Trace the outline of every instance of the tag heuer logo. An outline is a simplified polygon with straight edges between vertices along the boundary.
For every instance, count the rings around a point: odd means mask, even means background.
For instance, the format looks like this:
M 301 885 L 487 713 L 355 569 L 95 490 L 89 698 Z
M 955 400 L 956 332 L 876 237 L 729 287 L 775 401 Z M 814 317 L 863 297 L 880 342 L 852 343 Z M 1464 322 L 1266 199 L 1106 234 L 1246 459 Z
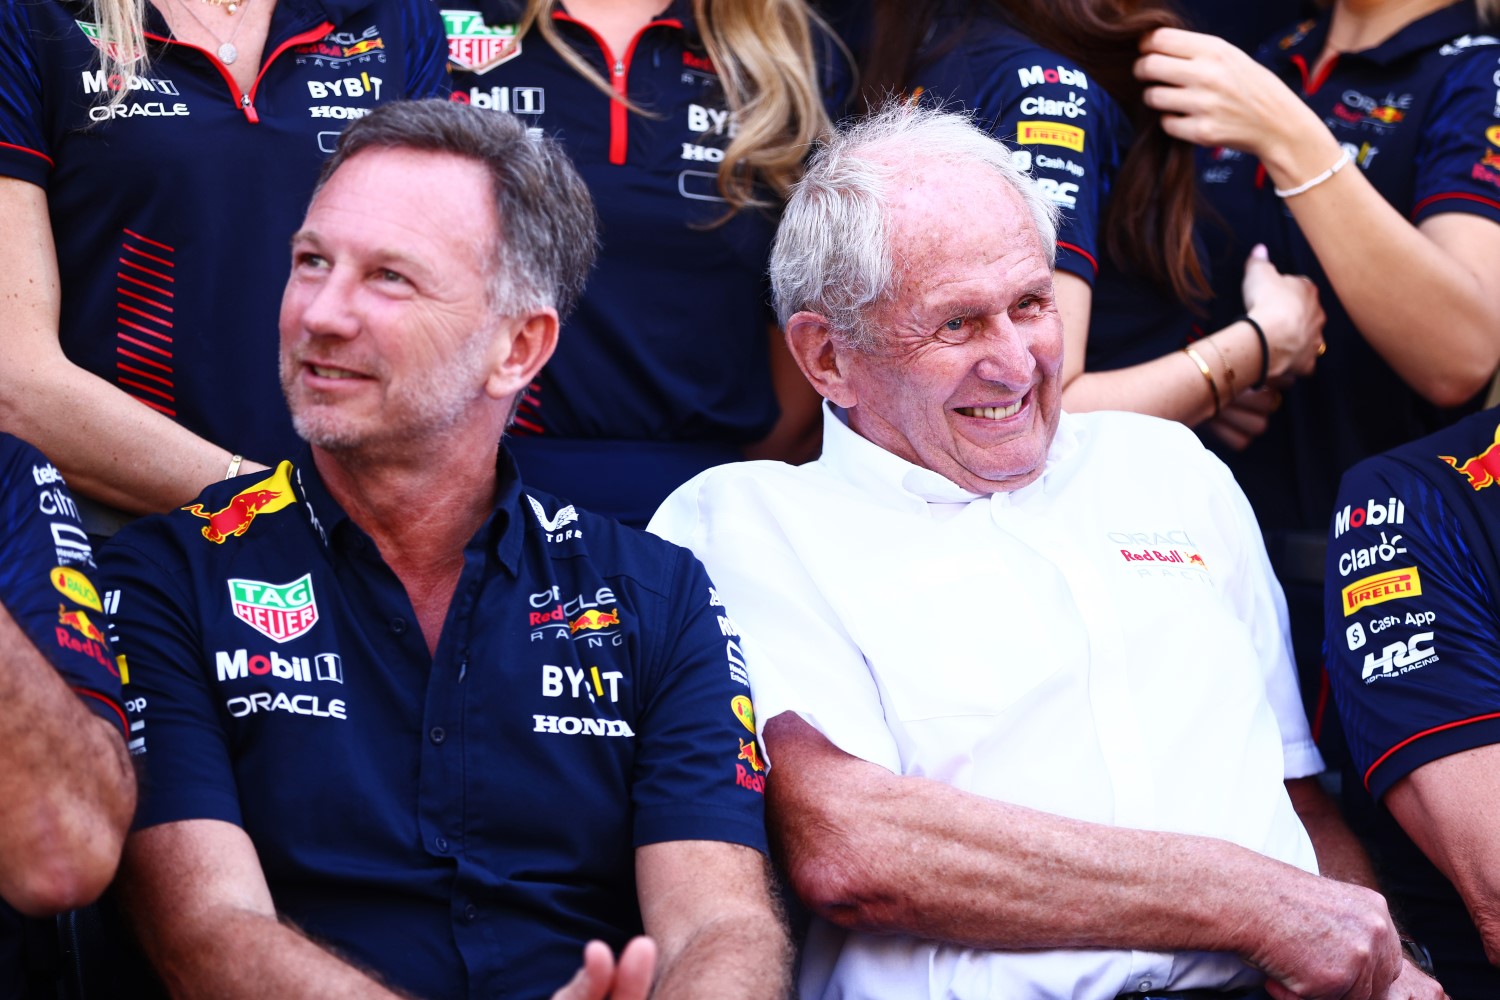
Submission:
M 319 617 L 309 573 L 287 584 L 275 584 L 254 580 L 230 578 L 228 582 L 234 615 L 274 642 L 283 642 L 302 636 L 317 622 Z
M 485 24 L 482 16 L 477 10 L 441 10 L 448 41 L 450 62 L 459 69 L 477 73 L 484 73 L 519 55 L 521 51 L 521 39 L 517 37 L 514 24 L 492 26 Z

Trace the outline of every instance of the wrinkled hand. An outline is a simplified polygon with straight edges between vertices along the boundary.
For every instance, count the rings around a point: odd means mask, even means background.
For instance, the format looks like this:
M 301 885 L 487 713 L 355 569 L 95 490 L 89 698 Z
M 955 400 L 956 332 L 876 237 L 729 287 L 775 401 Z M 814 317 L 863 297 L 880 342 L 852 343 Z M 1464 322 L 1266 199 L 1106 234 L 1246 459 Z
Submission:
M 1401 973 L 1386 991 L 1382 1000 L 1448 1000 L 1448 996 L 1438 981 L 1430 977 L 1408 961 L 1403 961 Z
M 1397 933 L 1383 897 L 1368 889 L 1331 879 L 1297 873 L 1281 884 L 1266 889 L 1273 904 L 1260 911 L 1259 923 L 1250 930 L 1259 945 L 1246 952 L 1246 958 L 1268 974 L 1267 992 L 1276 1000 L 1382 1000 L 1399 995 L 1388 992 L 1405 965 Z
M 657 956 L 656 943 L 648 937 L 637 937 L 627 944 L 617 963 L 608 945 L 596 940 L 588 942 L 583 953 L 583 964 L 570 982 L 553 994 L 552 1000 L 646 1000 L 651 987 Z
M 1281 274 L 1271 262 L 1264 245 L 1256 245 L 1246 260 L 1242 292 L 1245 309 L 1264 329 L 1269 349 L 1268 381 L 1289 374 L 1303 376 L 1311 374 L 1316 363 L 1326 317 L 1319 301 L 1318 289 L 1311 281 L 1302 276 Z
M 1270 71 L 1234 45 L 1219 37 L 1171 28 L 1161 28 L 1144 37 L 1140 45 L 1141 56 L 1134 65 L 1134 76 L 1148 84 L 1143 93 L 1143 103 L 1162 113 L 1162 127 L 1171 137 L 1204 146 L 1225 146 L 1264 158 L 1268 143 L 1295 141 L 1298 134 L 1311 136 L 1310 128 L 1326 132 L 1316 114 Z

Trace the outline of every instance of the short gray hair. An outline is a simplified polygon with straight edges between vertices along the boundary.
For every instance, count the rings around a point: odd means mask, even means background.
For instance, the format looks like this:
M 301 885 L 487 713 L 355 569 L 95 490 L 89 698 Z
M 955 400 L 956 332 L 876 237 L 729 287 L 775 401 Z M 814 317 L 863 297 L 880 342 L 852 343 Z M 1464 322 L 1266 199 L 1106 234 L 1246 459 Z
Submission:
M 1017 191 L 1029 212 L 1051 264 L 1055 262 L 1057 209 L 1017 164 L 1008 148 L 975 125 L 971 116 L 894 101 L 848 126 L 825 142 L 813 154 L 800 181 L 792 189 L 777 232 L 770 259 L 770 274 L 776 314 L 783 328 L 793 314 L 805 310 L 823 315 L 842 341 L 860 349 L 872 346 L 876 335 L 865 323 L 866 310 L 888 298 L 901 274 L 888 234 L 887 184 L 910 164 L 930 160 L 976 162 L 990 166 Z
M 349 125 L 340 138 L 335 153 L 323 166 L 313 198 L 346 161 L 369 149 L 395 149 L 447 153 L 480 163 L 489 174 L 498 225 L 497 243 L 489 255 L 490 302 L 498 314 L 512 316 L 549 306 L 565 317 L 579 298 L 599 243 L 597 219 L 590 192 L 566 153 L 551 138 L 531 134 L 516 116 L 440 99 L 385 103 Z

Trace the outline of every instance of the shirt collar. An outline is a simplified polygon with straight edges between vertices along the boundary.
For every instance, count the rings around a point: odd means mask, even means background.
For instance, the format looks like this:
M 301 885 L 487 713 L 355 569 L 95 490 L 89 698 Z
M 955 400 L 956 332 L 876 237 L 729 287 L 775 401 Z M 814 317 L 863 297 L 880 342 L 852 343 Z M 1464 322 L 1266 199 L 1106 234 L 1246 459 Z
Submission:
M 824 400 L 824 446 L 818 462 L 877 498 L 914 509 L 933 503 L 947 504 L 966 503 L 990 497 L 1012 502 L 1032 495 L 1044 495 L 1058 472 L 1081 445 L 1079 431 L 1067 414 L 1063 415 L 1049 448 L 1043 473 L 1036 481 L 1016 491 L 985 494 L 971 492 L 938 473 L 912 463 L 862 437 L 847 425 L 847 412 Z
M 1483 31 L 1472 0 L 1461 0 L 1437 10 L 1405 26 L 1379 45 L 1358 52 L 1342 54 L 1340 58 L 1356 57 L 1382 66 L 1390 64 L 1415 53 L 1422 52 L 1460 36 Z M 1310 63 L 1325 45 L 1332 17 L 1326 13 L 1314 20 L 1303 22 L 1292 32 L 1276 42 L 1274 57 L 1278 62 L 1291 62 L 1297 55 Z
M 521 562 L 524 525 L 521 514 L 522 486 L 515 461 L 503 444 L 497 451 L 496 470 L 499 486 L 494 510 L 467 545 L 465 550 L 479 547 L 491 549 L 501 563 L 514 575 Z M 293 483 L 311 526 L 326 549 L 357 543 L 354 539 L 368 537 L 360 526 L 346 513 L 329 492 L 314 463 L 311 447 L 304 443 L 295 465 Z

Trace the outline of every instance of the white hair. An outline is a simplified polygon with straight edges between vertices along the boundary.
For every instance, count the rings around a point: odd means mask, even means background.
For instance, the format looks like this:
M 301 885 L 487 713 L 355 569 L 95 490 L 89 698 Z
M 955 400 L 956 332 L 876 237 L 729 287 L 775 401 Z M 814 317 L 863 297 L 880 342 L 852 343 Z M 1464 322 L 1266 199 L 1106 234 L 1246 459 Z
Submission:
M 865 349 L 874 343 L 874 333 L 864 321 L 868 309 L 889 297 L 900 274 L 888 233 L 887 185 L 914 161 L 973 162 L 990 166 L 1019 194 L 1031 217 L 1051 265 L 1055 262 L 1057 209 L 1015 161 L 1009 149 L 973 123 L 971 116 L 892 101 L 871 115 L 853 123 L 819 146 L 789 197 L 772 248 L 769 268 L 777 317 L 784 327 L 793 314 L 806 310 L 825 316 L 836 335 L 852 346 Z

